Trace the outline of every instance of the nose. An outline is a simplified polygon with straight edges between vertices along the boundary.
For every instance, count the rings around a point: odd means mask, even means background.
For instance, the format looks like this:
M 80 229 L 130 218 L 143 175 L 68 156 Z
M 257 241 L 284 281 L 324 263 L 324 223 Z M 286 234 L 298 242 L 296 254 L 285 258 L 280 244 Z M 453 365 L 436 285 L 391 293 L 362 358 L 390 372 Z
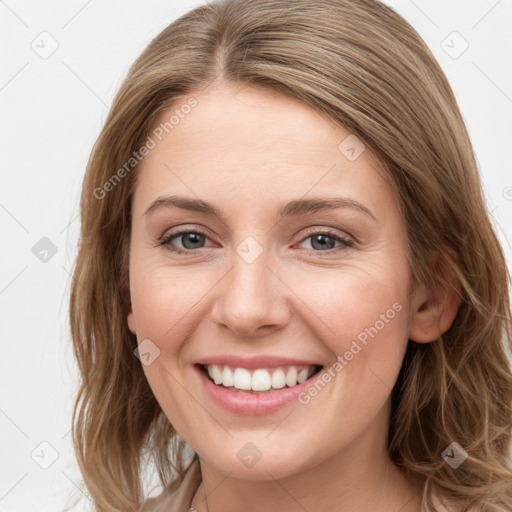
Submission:
M 256 337 L 268 334 L 283 327 L 288 323 L 290 315 L 289 300 L 289 291 L 275 270 L 269 267 L 271 263 L 265 251 L 252 262 L 247 261 L 236 252 L 233 257 L 233 266 L 220 282 L 218 288 L 218 295 L 212 310 L 212 318 L 218 325 L 231 330 L 233 336 L 242 337 Z

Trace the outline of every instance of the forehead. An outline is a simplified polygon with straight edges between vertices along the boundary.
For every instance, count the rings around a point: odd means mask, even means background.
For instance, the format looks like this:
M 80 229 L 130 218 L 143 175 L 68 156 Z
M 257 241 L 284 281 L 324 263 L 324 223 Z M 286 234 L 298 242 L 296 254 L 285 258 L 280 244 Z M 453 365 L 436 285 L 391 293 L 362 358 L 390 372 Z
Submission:
M 198 146 L 206 147 L 210 150 L 228 148 L 232 151 L 237 150 L 237 155 L 267 152 L 271 150 L 274 154 L 292 158 L 297 154 L 312 159 L 318 158 L 329 145 L 337 146 L 336 142 L 345 131 L 336 127 L 316 110 L 295 98 L 283 95 L 271 90 L 248 87 L 238 88 L 232 85 L 222 85 L 206 91 L 192 94 L 197 103 L 165 137 L 164 145 L 168 143 L 185 150 L 200 151 Z M 180 110 L 181 103 L 177 102 L 159 117 L 157 124 L 165 123 L 173 111 Z
M 348 130 L 338 126 L 317 110 L 294 98 L 265 89 L 256 89 L 247 87 L 223 86 L 189 94 L 197 101 L 194 108 L 179 110 L 187 102 L 187 98 L 177 102 L 160 115 L 153 128 L 164 127 L 174 113 L 179 122 L 172 125 L 168 124 L 156 145 L 143 160 L 139 169 L 138 195 L 146 197 L 146 202 L 167 189 L 179 188 L 184 192 L 192 192 L 199 197 L 217 195 L 224 191 L 242 200 L 251 198 L 276 197 L 294 199 L 311 191 L 312 195 L 329 194 L 334 189 L 353 196 L 366 197 L 386 192 L 381 170 L 370 150 Z M 355 147 L 357 158 L 347 158 L 347 145 Z

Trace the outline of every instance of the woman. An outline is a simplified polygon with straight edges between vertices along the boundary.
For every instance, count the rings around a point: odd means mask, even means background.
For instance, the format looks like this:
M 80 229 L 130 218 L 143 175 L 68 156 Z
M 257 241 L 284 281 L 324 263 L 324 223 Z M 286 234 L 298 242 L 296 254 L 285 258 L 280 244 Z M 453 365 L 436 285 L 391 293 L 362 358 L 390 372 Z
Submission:
M 83 184 L 81 238 L 70 302 L 72 335 L 82 381 L 73 419 L 75 448 L 84 480 L 98 511 L 151 510 L 180 511 L 375 510 L 512 510 L 512 474 L 508 459 L 512 421 L 512 377 L 508 360 L 511 333 L 506 261 L 487 215 L 472 147 L 452 91 L 430 51 L 408 23 L 378 1 L 228 0 L 197 8 L 173 23 L 154 39 L 130 69 L 92 153 Z M 141 470 L 153 460 L 165 490 L 158 497 L 145 499 Z

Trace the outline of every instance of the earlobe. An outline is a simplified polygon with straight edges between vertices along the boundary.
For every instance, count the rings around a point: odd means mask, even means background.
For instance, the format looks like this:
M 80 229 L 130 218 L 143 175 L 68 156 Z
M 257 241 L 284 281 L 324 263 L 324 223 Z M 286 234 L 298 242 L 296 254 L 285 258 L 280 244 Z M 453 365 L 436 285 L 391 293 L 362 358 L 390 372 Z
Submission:
M 419 287 L 416 291 L 412 300 L 411 307 L 411 315 L 409 329 L 409 339 L 418 343 L 428 343 L 436 340 L 450 328 L 455 318 L 461 303 L 461 298 L 457 285 L 455 276 L 451 268 L 446 265 L 443 270 L 437 276 L 435 281 L 428 289 L 424 287 Z
M 127 317 L 127 321 L 130 331 L 134 334 L 136 334 L 136 327 L 135 320 L 132 308 L 130 305 L 129 311 Z

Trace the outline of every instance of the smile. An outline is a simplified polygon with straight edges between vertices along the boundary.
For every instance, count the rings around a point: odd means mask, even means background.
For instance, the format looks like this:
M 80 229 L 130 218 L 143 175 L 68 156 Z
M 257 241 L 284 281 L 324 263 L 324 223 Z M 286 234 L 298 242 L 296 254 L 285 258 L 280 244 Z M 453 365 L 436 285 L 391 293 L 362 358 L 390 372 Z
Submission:
M 236 391 L 263 392 L 270 392 L 284 388 L 292 388 L 302 383 L 315 374 L 321 369 L 321 365 L 290 365 L 273 368 L 260 368 L 252 369 L 215 364 L 202 365 L 203 370 L 215 385 L 220 386 Z
M 306 391 L 313 382 L 314 376 L 324 368 L 321 364 L 309 364 L 305 361 L 295 361 L 296 365 L 282 358 L 253 358 L 249 360 L 236 357 L 224 356 L 213 358 L 217 360 L 197 362 L 193 367 L 202 387 L 204 393 L 218 406 L 225 410 L 238 415 L 262 415 L 274 413 L 288 405 L 296 404 L 300 394 Z

